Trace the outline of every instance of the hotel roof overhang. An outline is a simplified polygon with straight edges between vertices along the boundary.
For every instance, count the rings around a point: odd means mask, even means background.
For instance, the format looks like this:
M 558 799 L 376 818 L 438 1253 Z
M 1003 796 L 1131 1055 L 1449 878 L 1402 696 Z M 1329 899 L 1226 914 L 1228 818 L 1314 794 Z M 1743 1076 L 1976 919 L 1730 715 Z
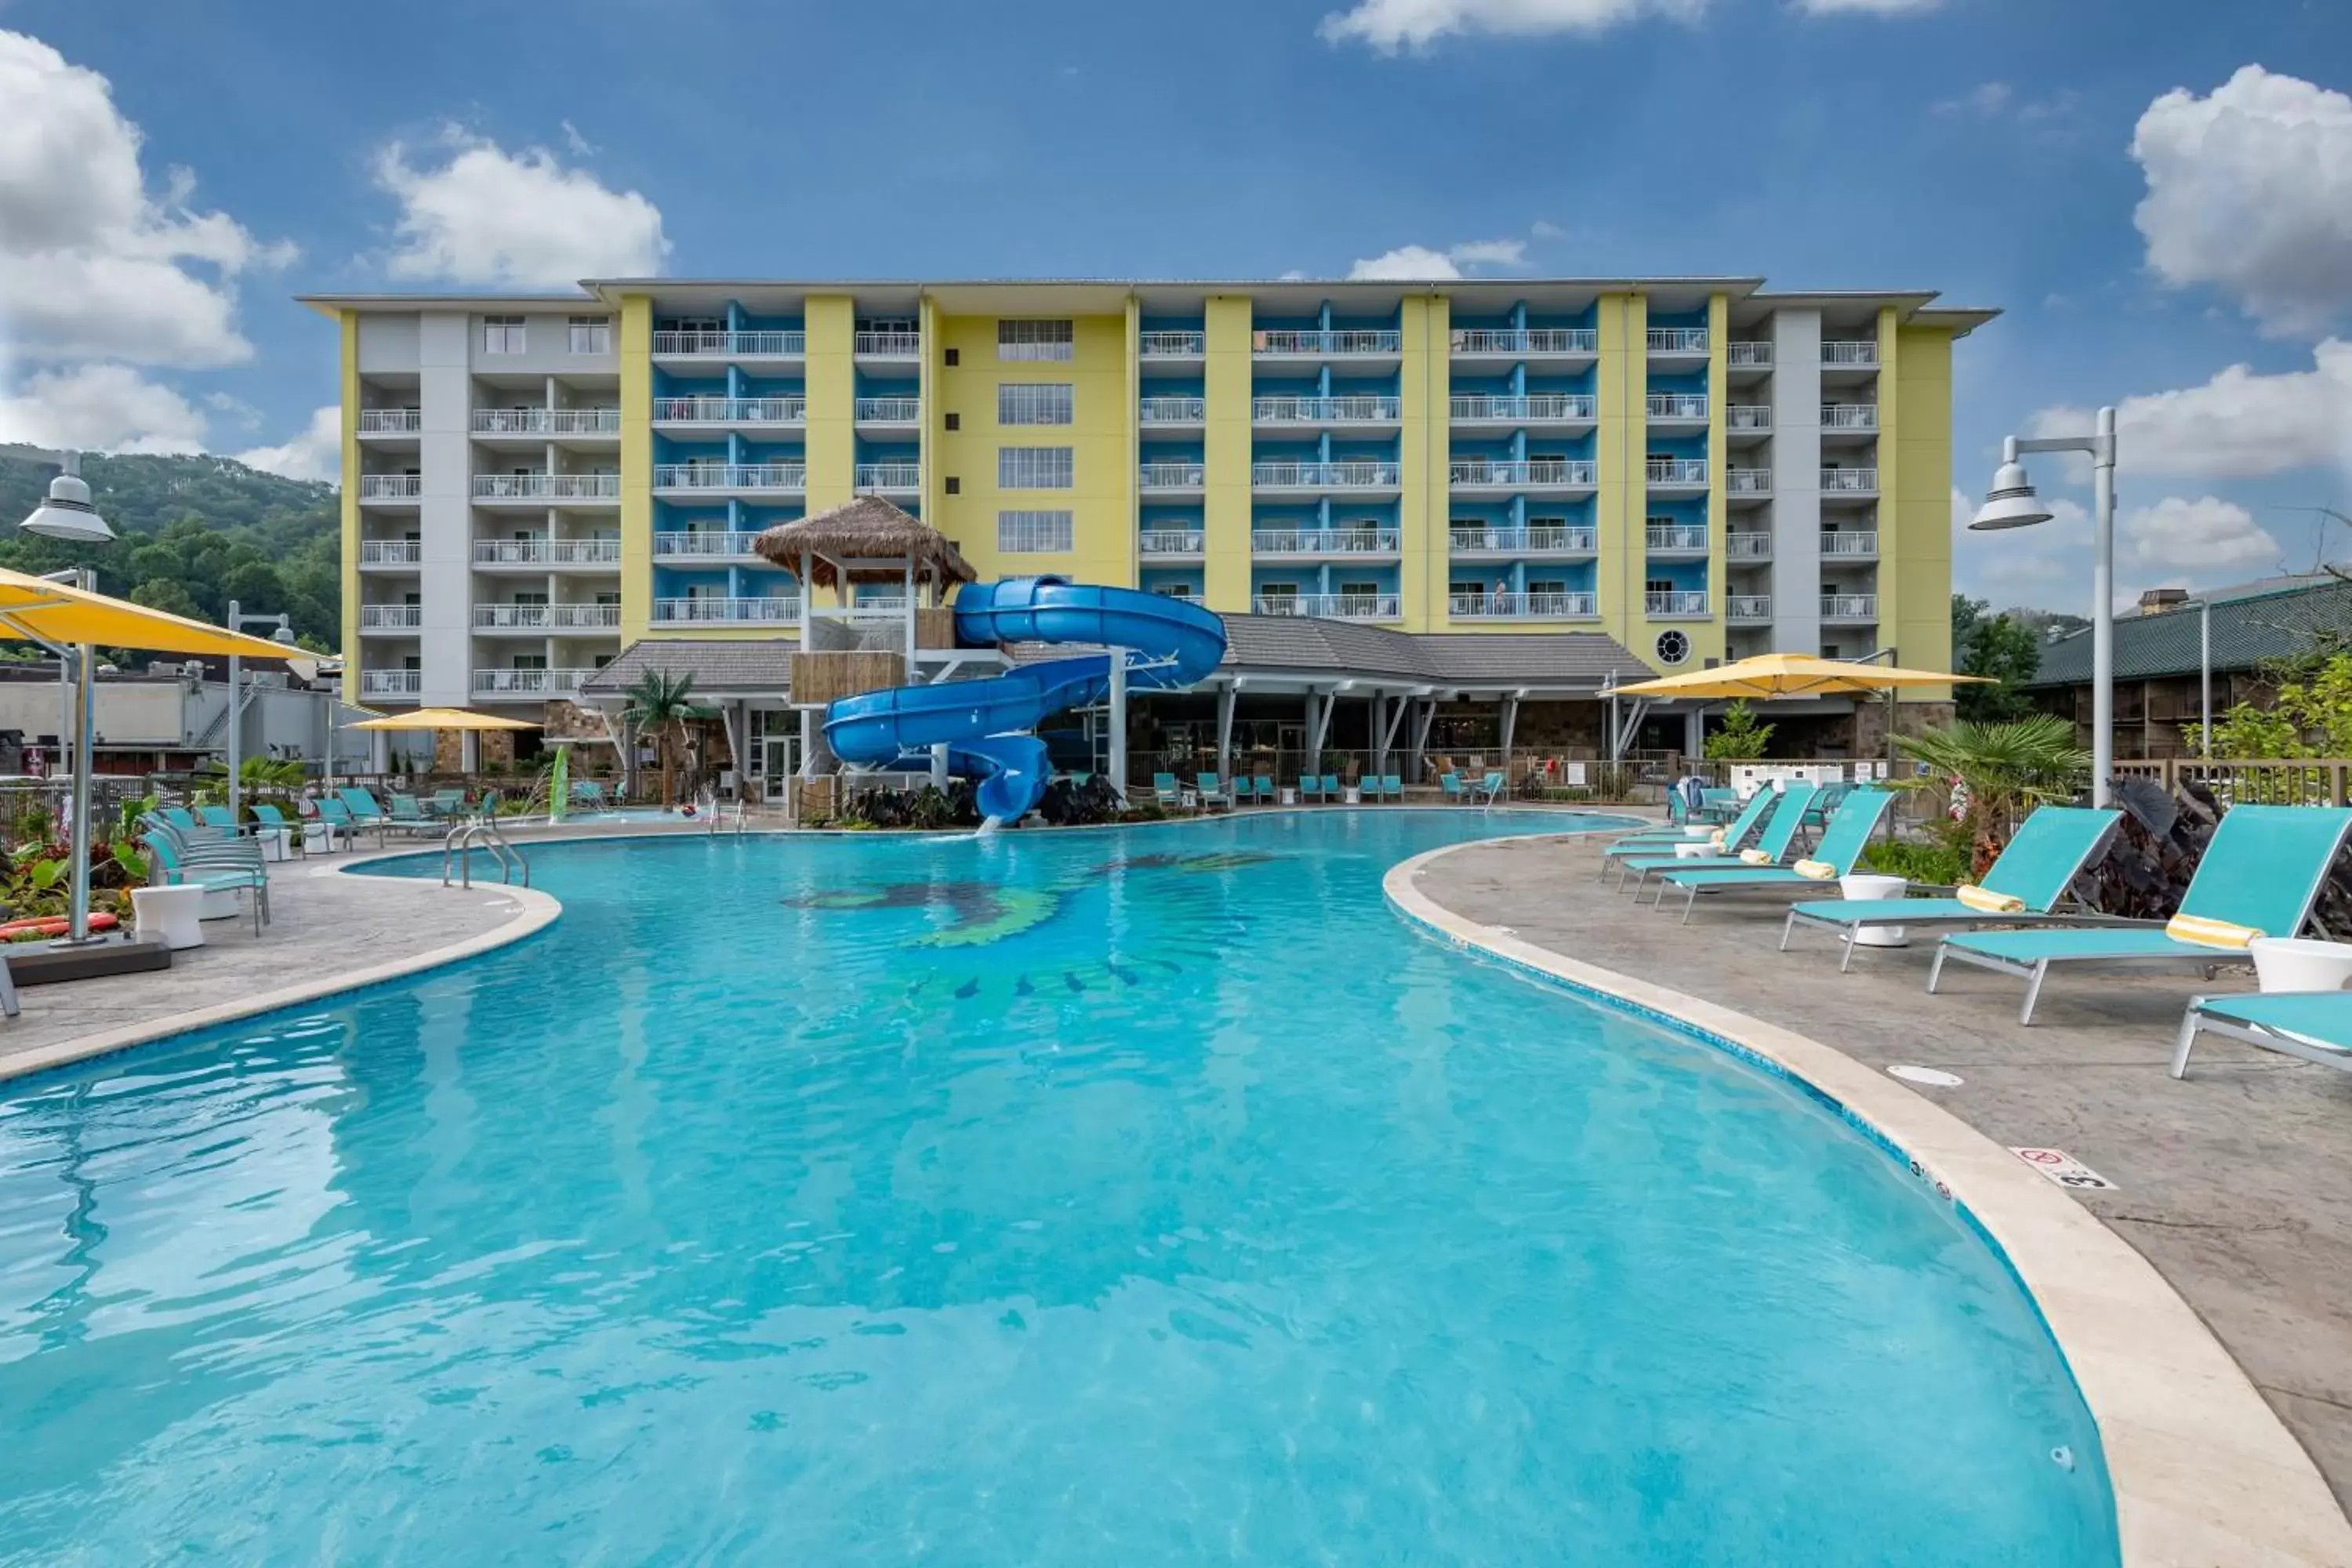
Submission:
M 798 644 L 775 638 L 646 639 L 632 644 L 581 686 L 581 700 L 594 703 L 623 700 L 630 686 L 651 670 L 688 679 L 692 696 L 698 700 L 783 700 L 789 693 L 791 658 Z

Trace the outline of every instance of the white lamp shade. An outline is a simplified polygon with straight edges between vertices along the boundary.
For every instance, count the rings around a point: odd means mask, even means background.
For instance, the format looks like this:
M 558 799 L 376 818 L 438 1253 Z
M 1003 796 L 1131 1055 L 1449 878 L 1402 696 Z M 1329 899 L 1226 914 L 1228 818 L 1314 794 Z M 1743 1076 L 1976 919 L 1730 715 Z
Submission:
M 2049 521 L 2053 513 L 2040 500 L 2022 466 L 2015 462 L 2004 463 L 1997 472 L 1986 501 L 1969 524 L 1972 531 L 1993 531 L 2035 525 Z
M 111 543 L 117 536 L 93 506 L 88 483 L 75 474 L 60 474 L 49 483 L 47 500 L 19 523 L 24 531 L 79 543 Z

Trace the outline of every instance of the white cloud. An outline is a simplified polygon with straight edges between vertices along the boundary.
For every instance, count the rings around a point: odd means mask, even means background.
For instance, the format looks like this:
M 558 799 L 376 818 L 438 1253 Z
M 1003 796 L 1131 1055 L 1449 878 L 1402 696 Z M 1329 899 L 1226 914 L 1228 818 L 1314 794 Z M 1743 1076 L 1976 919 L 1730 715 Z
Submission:
M 2070 117 L 2080 102 L 2079 92 L 2065 89 L 2044 98 L 2023 98 L 2011 82 L 1989 79 L 1958 97 L 1932 103 L 1929 112 L 1945 117 L 1966 117 L 2033 126 Z
M 149 380 L 134 368 L 118 363 L 93 363 L 68 369 L 37 371 L 26 379 L 15 395 L 0 395 L 0 442 L 25 442 L 42 447 L 110 452 L 182 453 L 204 450 L 206 416 L 173 389 Z
M 1525 265 L 1526 242 L 1517 238 L 1462 243 L 1449 248 L 1448 257 L 1460 266 L 1492 266 L 1514 268 Z
M 237 460 L 250 467 L 299 479 L 338 481 L 341 471 L 342 417 L 339 405 L 329 405 L 316 409 L 305 428 L 283 445 L 259 447 L 234 454 Z
M 1538 219 L 1531 226 L 1530 232 L 1535 237 L 1541 239 L 1554 239 L 1565 237 L 1568 230 L 1548 220 Z
M 1517 268 L 1525 265 L 1526 241 L 1516 239 L 1462 242 L 1442 252 L 1418 245 L 1403 245 L 1374 258 L 1355 259 L 1347 277 L 1351 280 L 1454 280 L 1465 276 L 1465 268 L 1483 267 Z
M 291 245 L 261 243 L 226 214 L 191 209 L 195 178 L 184 169 L 170 170 L 160 196 L 150 192 L 141 164 L 141 132 L 115 108 L 106 77 L 67 62 L 53 47 L 22 34 L 0 30 L 0 103 L 7 106 L 7 129 L 0 137 L 0 332 L 20 354 L 37 359 L 119 359 L 153 364 L 207 366 L 243 362 L 252 351 L 235 326 L 236 277 L 249 268 L 284 266 L 294 258 Z
M 2317 335 L 2342 319 L 2352 303 L 2352 98 L 2249 64 L 2205 99 L 2179 88 L 2155 100 L 2139 120 L 2130 150 L 2144 170 L 2148 193 L 2134 214 L 2151 269 L 2174 287 L 2206 283 L 2221 289 L 2273 335 Z
M 1326 15 L 1318 29 L 1326 40 L 1337 44 L 1360 40 L 1384 53 L 1423 48 L 1442 37 L 1481 33 L 1520 37 L 1564 33 L 1592 35 L 1654 16 L 1691 23 L 1702 17 L 1708 0 L 1358 0 L 1349 10 Z
M 2246 508 L 2209 495 L 2196 500 L 2169 496 L 2154 506 L 2132 511 L 2121 523 L 2119 542 L 2127 559 L 2144 566 L 2176 568 L 2192 572 L 2275 564 L 2281 556 L 2277 541 L 2257 524 Z
M 396 246 L 385 262 L 392 277 L 499 288 L 558 288 L 588 277 L 650 275 L 659 270 L 670 249 L 657 206 L 635 191 L 614 192 L 583 169 L 565 168 L 550 149 L 533 146 L 510 155 L 494 142 L 451 125 L 442 132 L 434 162 L 412 163 L 407 147 L 395 142 L 378 154 L 376 183 L 400 202 Z
M 2134 474 L 2201 478 L 2256 478 L 2334 464 L 2352 469 L 2352 342 L 2331 339 L 2315 347 L 2312 370 L 2261 374 L 2243 364 L 2230 366 L 2201 385 L 2126 398 L 2118 407 L 2119 464 Z M 2031 422 L 2035 435 L 2080 434 L 2094 427 L 2090 410 L 2063 406 L 2042 410 Z
M 1796 0 L 1796 9 L 1809 15 L 1855 14 L 1898 15 L 1921 13 L 1936 9 L 1942 4 L 1942 0 Z

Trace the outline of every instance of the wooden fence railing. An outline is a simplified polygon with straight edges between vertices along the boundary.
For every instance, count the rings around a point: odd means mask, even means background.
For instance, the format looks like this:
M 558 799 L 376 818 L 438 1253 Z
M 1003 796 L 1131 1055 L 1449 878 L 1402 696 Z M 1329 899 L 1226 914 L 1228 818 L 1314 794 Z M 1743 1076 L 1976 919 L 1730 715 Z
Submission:
M 2341 806 L 2352 804 L 2352 759 L 2208 761 L 2193 758 L 2119 761 L 2113 765 L 2116 776 L 2147 779 L 2171 792 L 2194 782 L 2211 791 L 2224 804 L 2321 805 Z

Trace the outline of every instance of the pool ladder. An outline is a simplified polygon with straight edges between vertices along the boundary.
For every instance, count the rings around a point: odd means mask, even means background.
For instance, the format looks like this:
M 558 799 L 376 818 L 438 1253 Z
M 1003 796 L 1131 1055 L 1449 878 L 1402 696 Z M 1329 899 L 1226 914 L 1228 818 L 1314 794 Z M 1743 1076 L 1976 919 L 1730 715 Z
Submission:
M 461 888 L 470 889 L 470 851 L 478 847 L 487 849 L 500 868 L 503 882 L 530 887 L 530 868 L 520 848 L 505 838 L 492 816 L 457 824 L 444 837 L 443 886 L 450 885 L 453 858 Z

